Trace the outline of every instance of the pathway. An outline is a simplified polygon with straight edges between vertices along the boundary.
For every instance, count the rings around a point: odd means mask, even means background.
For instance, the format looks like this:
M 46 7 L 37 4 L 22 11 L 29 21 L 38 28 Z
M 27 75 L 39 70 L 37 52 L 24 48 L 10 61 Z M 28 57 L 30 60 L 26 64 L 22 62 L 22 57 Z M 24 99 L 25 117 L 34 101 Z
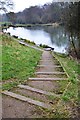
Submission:
M 40 51 L 45 51 L 43 50 L 39 47 L 34 45 L 34 46 L 31 45 L 25 42 L 20 40 L 21 41 L 17 41 L 21 44 L 27 46 L 31 48 L 33 48 Z
M 35 76 L 34 78 L 30 78 L 26 81 L 24 85 L 18 85 L 17 88 L 14 88 L 10 91 L 3 91 L 3 117 L 7 117 L 12 118 L 10 117 L 23 118 L 33 118 L 37 117 L 39 118 L 46 117 L 46 111 L 44 110 L 50 110 L 50 111 L 54 110 L 54 108 L 57 104 L 59 100 L 62 93 L 61 94 L 60 89 L 59 82 L 63 80 L 65 81 L 67 78 L 67 76 L 63 69 L 60 65 L 58 61 L 52 56 L 51 51 L 44 51 L 42 55 L 41 59 L 36 69 Z

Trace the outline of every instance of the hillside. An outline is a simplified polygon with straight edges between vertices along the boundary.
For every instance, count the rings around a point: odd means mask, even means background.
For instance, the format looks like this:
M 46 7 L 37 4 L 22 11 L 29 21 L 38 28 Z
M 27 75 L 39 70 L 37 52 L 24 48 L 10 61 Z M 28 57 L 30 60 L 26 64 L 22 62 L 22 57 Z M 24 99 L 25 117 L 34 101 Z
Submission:
M 2 59 L 3 63 L 1 64 L 3 64 L 2 71 L 3 89 L 9 89 L 13 86 L 18 85 L 16 84 L 21 83 L 27 79 L 28 77 L 33 76 L 33 74 L 35 70 L 35 68 L 40 58 L 41 52 L 39 51 L 35 51 L 37 50 L 27 47 L 26 47 L 20 44 L 11 37 L 3 34 L 2 37 L 2 45 L 3 43 L 2 54 L 3 52 Z

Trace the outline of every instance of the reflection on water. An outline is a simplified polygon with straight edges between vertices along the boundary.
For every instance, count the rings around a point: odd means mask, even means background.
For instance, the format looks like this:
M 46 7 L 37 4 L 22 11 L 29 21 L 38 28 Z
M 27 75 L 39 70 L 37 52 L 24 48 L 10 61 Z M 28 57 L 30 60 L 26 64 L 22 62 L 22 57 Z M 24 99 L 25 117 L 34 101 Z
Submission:
M 54 48 L 54 51 L 58 52 L 63 53 L 67 52 L 67 48 L 68 49 L 70 44 L 68 43 L 70 43 L 70 39 L 69 34 L 65 31 L 64 27 L 59 26 L 59 27 L 46 26 L 44 27 L 33 27 L 27 28 L 19 27 L 15 28 L 11 27 L 6 30 L 3 31 L 8 32 L 10 32 L 12 36 L 13 35 L 16 35 L 20 38 L 29 39 L 27 40 L 33 41 L 37 44 L 44 44 L 49 45 L 49 46 Z M 76 39 L 74 38 L 76 42 L 77 37 Z M 70 38 L 72 39 L 72 37 Z

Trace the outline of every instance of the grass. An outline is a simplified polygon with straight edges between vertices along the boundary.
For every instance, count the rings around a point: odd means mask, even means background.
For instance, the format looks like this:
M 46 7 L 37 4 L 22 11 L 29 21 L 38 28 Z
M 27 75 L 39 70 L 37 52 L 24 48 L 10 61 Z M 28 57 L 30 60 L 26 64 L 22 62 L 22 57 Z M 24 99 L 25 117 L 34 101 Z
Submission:
M 62 88 L 61 87 L 62 91 L 65 85 L 66 86 L 70 81 L 70 84 L 67 89 L 65 93 L 62 97 L 62 100 L 67 101 L 69 100 L 74 101 L 75 104 L 78 100 L 79 99 L 78 94 L 78 86 L 79 78 L 78 77 L 80 73 L 80 68 L 79 67 L 80 65 L 76 60 L 72 59 L 69 57 L 68 56 L 57 53 L 54 53 L 54 56 L 58 59 L 65 70 L 66 72 L 69 76 L 69 80 L 67 84 L 65 84 L 67 83 L 62 81 L 60 82 L 59 83 Z
M 0 22 L 1 26 L 3 24 L 11 24 L 11 22 Z
M 26 40 L 26 39 L 23 41 L 33 46 L 37 46 L 36 45 L 34 41 Z
M 65 81 L 57 81 L 57 82 L 59 86 L 59 87 L 56 93 L 59 94 L 63 94 L 63 93 L 65 89 L 67 84 L 68 84 L 68 80 L 63 80 Z
M 25 83 L 25 81 L 29 78 L 27 77 L 33 76 L 35 71 L 35 67 L 36 67 L 41 55 L 41 52 L 31 48 L 27 47 L 24 46 L 20 44 L 16 41 L 13 40 L 15 39 L 7 35 L 5 35 L 3 33 L 2 37 L 0 36 L 2 39 L 3 48 L 2 49 L 3 56 L 2 57 L 3 65 L 2 69 L 3 77 L 2 75 L 3 85 L 3 90 L 9 90 L 14 87 L 21 83 Z M 58 59 L 68 75 L 69 75 L 69 80 L 67 81 L 59 81 L 60 89 L 60 91 L 58 91 L 64 93 L 62 96 L 60 100 L 61 100 L 60 105 L 61 105 L 60 107 L 61 111 L 57 110 L 58 106 L 55 110 L 55 113 L 48 114 L 54 118 L 63 118 L 68 116 L 69 114 L 69 109 L 68 111 L 62 108 L 66 105 L 61 103 L 63 100 L 64 102 L 62 103 L 69 101 L 73 101 L 76 105 L 78 101 L 78 84 L 79 80 L 78 77 L 80 73 L 80 70 L 78 66 L 80 66 L 80 64 L 75 60 L 71 59 L 67 56 L 56 53 L 54 53 L 54 56 Z M 51 100 L 56 100 L 58 99 L 53 96 L 52 96 L 47 97 Z M 66 88 L 67 84 L 70 83 L 68 87 Z M 64 94 L 65 89 L 67 90 L 66 91 Z
M 79 79 L 80 69 L 79 67 L 80 65 L 78 61 L 70 58 L 69 56 L 63 54 L 57 53 L 54 52 L 53 55 L 60 63 L 64 70 L 68 76 L 68 80 L 66 81 L 61 81 L 57 82 L 59 83 L 59 93 L 61 90 L 62 94 L 56 106 L 55 107 L 55 114 L 52 113 L 49 115 L 53 117 L 51 118 L 60 118 L 58 119 L 63 118 L 61 119 L 69 118 L 73 118 L 75 113 L 75 117 L 77 117 L 77 114 L 78 110 L 77 112 L 78 108 L 77 110 L 79 103 L 80 100 L 79 95 Z M 75 111 L 76 109 L 76 113 Z
M 42 26 L 55 26 L 59 25 L 55 23 L 43 24 L 36 23 L 32 24 L 18 24 L 14 25 L 10 22 L 0 22 L 0 24 L 1 26 L 2 24 L 3 28 L 7 28 L 9 24 L 10 25 L 11 25 L 15 27 L 29 27 Z M 7 26 L 4 26 L 5 25 Z
M 14 38 L 10 37 L 11 36 L 5 35 L 3 33 L 2 38 L 2 45 L 3 43 L 2 51 L 3 55 L 2 56 L 2 75 L 3 85 L 3 89 L 9 89 L 15 86 L 20 83 L 22 83 L 26 80 L 31 76 L 33 76 L 35 71 L 35 67 L 36 67 L 41 55 L 41 52 L 39 51 L 37 51 L 34 49 L 27 47 L 24 46 L 19 44 L 17 41 L 14 41 Z

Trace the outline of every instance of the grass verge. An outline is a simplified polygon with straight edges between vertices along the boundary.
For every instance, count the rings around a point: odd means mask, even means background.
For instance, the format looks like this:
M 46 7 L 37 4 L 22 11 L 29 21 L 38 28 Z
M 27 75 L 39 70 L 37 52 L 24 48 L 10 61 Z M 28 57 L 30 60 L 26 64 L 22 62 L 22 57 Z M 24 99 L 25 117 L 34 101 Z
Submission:
M 65 101 L 69 100 L 74 102 L 75 103 L 76 102 L 77 103 L 80 98 L 78 96 L 78 90 L 79 86 L 78 85 L 79 81 L 79 77 L 78 77 L 80 73 L 80 66 L 79 68 L 80 65 L 77 61 L 72 59 L 65 55 L 57 53 L 54 53 L 54 57 L 55 55 L 56 59 L 58 59 L 58 60 L 61 64 L 65 70 L 69 77 L 69 81 L 70 83 L 65 93 L 62 97 L 63 100 Z M 64 87 L 65 86 L 61 84 L 64 84 L 62 80 L 60 83 L 60 85 Z M 66 82 L 65 83 L 66 85 Z
M 79 62 L 76 60 L 71 59 L 69 56 L 63 54 L 57 53 L 54 52 L 53 55 L 60 63 L 64 70 L 68 76 L 68 81 L 59 81 L 60 89 L 62 92 L 63 90 L 63 94 L 62 94 L 60 99 L 57 104 L 55 108 L 55 114 L 50 114 L 53 116 L 51 117 L 56 117 L 60 119 L 60 118 L 64 119 L 65 118 L 72 118 L 76 117 L 74 118 L 78 117 L 79 113 L 78 112 L 80 97 L 79 99 L 79 78 L 80 70 L 79 66 L 80 66 Z
M 21 45 L 10 36 L 6 35 L 3 34 L 2 37 L 2 45 L 3 43 L 2 52 L 2 77 L 3 85 L 3 89 L 7 89 L 8 90 L 17 85 L 18 84 L 23 83 L 26 79 L 27 81 L 28 77 L 33 76 L 35 71 L 35 67 L 36 67 L 41 55 L 41 52 L 31 48 L 23 46 L 24 45 Z

